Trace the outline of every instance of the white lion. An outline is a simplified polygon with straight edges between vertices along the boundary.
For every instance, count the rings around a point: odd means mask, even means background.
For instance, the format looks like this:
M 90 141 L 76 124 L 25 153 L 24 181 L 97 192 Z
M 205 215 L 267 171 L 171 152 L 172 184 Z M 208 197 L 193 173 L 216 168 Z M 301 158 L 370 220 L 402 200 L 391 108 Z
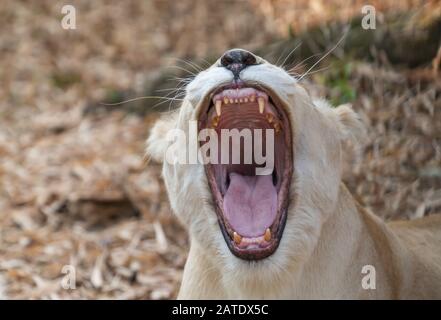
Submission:
M 311 98 L 299 81 L 280 68 L 245 50 L 234 49 L 227 52 L 210 68 L 199 73 L 186 88 L 186 95 L 180 109 L 172 115 L 163 116 L 152 129 L 148 142 L 147 152 L 154 159 L 163 163 L 163 176 L 173 210 L 188 229 L 191 245 L 178 298 L 187 299 L 276 299 L 280 298 L 333 299 L 376 299 L 441 298 L 441 218 L 437 216 L 406 222 L 386 223 L 357 204 L 341 180 L 342 154 L 342 140 L 354 139 L 363 134 L 362 125 L 353 111 L 348 105 L 332 108 L 326 101 Z M 198 130 L 211 129 L 218 133 L 223 129 L 272 129 L 275 133 L 273 148 L 275 157 L 274 168 L 269 175 L 256 175 L 253 170 L 260 166 L 254 162 L 234 164 L 198 163 L 186 164 L 164 160 L 170 146 L 185 154 L 186 143 L 175 144 L 166 137 L 170 129 L 181 129 L 191 137 L 189 128 L 191 121 L 197 121 Z M 233 150 L 229 148 L 223 152 L 227 154 Z M 236 150 L 244 150 L 241 144 Z

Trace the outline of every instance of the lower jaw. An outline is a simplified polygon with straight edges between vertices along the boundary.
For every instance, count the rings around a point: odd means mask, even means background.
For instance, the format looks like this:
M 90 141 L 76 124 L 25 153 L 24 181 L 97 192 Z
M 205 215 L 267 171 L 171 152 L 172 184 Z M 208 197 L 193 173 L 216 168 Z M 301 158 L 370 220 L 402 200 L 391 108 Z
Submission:
M 260 247 L 252 248 L 242 248 L 237 244 L 235 243 L 233 238 L 227 230 L 222 214 L 218 212 L 217 213 L 220 228 L 223 235 L 225 241 L 230 251 L 237 257 L 241 259 L 248 260 L 259 260 L 264 259 L 272 255 L 277 250 L 281 240 L 285 226 L 286 222 L 286 212 L 282 212 L 276 219 L 278 219 L 272 227 L 273 231 L 273 237 L 270 241 L 266 242 L 264 246 Z
M 284 173 L 285 177 L 282 181 L 278 193 L 278 210 L 273 222 L 269 227 L 270 235 L 269 239 L 265 239 L 265 234 L 257 237 L 248 237 L 238 235 L 224 215 L 223 204 L 224 199 L 221 195 L 214 178 L 213 171 L 209 169 L 210 165 L 206 165 L 205 169 L 209 184 L 215 203 L 215 209 L 222 234 L 227 245 L 233 255 L 241 259 L 251 261 L 256 261 L 264 259 L 275 253 L 278 248 L 282 238 L 287 218 L 287 213 L 289 202 L 289 189 L 292 171 L 289 169 Z M 235 240 L 237 236 L 240 240 Z M 257 238 L 257 242 L 252 240 Z M 251 241 L 251 245 L 246 245 L 250 243 Z

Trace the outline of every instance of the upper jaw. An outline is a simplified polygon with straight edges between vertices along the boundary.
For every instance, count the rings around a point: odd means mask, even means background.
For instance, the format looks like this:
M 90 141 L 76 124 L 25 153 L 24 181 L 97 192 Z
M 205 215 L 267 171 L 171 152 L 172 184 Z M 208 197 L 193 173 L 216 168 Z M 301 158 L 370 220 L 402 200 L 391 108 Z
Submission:
M 232 91 L 240 89 L 253 88 L 265 93 L 266 98 L 270 97 L 277 105 L 279 109 L 280 108 L 287 112 L 289 111 L 283 99 L 270 86 L 265 83 L 260 82 L 256 81 L 245 81 L 241 80 L 237 81 L 231 79 L 221 82 L 207 91 L 197 105 L 197 109 L 196 116 L 198 121 L 202 115 L 207 112 L 216 95 L 218 95 L 226 90 L 232 90 Z

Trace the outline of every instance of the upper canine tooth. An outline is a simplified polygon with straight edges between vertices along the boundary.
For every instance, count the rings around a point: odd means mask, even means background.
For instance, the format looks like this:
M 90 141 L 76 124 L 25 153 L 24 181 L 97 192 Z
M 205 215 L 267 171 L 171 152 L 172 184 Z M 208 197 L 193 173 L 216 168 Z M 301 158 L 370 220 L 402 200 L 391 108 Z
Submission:
M 271 232 L 269 228 L 267 228 L 264 235 L 264 240 L 266 241 L 270 241 L 271 239 Z
M 242 237 L 236 232 L 234 232 L 233 235 L 233 239 L 236 244 L 240 244 L 242 240 Z
M 227 97 L 224 97 L 224 103 L 227 104 L 229 103 L 229 101 Z
M 221 110 L 222 102 L 221 100 L 217 100 L 215 104 L 216 112 L 218 116 L 221 116 Z
M 264 110 L 265 105 L 265 101 L 263 97 L 258 97 L 259 112 L 262 114 Z

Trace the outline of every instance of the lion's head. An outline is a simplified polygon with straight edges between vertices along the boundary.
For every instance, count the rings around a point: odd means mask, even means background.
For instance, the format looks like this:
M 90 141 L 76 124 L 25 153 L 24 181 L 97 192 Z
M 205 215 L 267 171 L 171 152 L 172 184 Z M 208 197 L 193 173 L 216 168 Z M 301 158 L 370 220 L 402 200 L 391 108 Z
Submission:
M 227 52 L 209 68 L 201 72 L 187 85 L 185 98 L 179 110 L 173 115 L 166 115 L 155 124 L 149 137 L 147 151 L 154 159 L 163 163 L 163 175 L 173 210 L 188 229 L 192 243 L 196 242 L 210 261 L 228 274 L 232 281 L 263 278 L 271 281 L 282 276 L 288 268 L 298 268 L 311 254 L 319 238 L 321 227 L 336 205 L 341 177 L 341 141 L 361 128 L 355 113 L 347 106 L 332 108 L 325 101 L 312 99 L 296 78 L 290 75 L 284 70 L 245 50 L 234 49 Z M 199 159 L 206 159 L 209 153 L 204 147 L 206 141 L 219 139 L 217 160 L 234 151 L 245 151 L 246 136 L 241 134 L 242 143 L 221 148 L 221 131 L 226 129 L 241 131 L 248 128 L 253 132 L 272 132 L 272 139 L 252 136 L 247 150 L 252 152 L 258 149 L 274 153 L 273 164 L 261 174 L 256 174 L 258 168 L 263 169 L 265 165 L 255 159 L 245 163 L 243 153 L 236 163 L 229 162 L 184 164 L 170 159 L 167 154 L 171 149 L 190 158 L 191 145 L 206 155 Z M 173 128 L 186 133 L 185 138 L 178 143 L 166 137 Z M 201 142 L 198 136 L 205 128 L 204 137 Z

